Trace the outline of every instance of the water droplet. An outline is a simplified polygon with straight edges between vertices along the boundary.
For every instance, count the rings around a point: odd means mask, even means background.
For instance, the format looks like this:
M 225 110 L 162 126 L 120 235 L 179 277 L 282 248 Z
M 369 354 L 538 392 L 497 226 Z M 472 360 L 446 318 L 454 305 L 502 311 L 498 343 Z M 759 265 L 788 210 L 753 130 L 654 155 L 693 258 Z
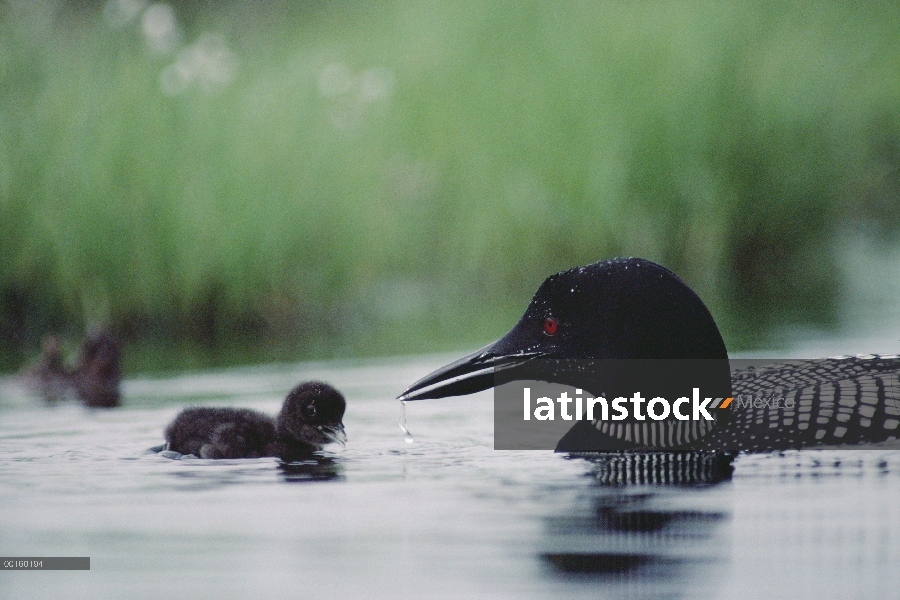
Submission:
M 399 425 L 400 429 L 404 432 L 405 436 L 404 440 L 408 444 L 412 444 L 414 441 L 414 439 L 407 427 L 406 416 L 406 400 L 401 401 L 400 417 Z

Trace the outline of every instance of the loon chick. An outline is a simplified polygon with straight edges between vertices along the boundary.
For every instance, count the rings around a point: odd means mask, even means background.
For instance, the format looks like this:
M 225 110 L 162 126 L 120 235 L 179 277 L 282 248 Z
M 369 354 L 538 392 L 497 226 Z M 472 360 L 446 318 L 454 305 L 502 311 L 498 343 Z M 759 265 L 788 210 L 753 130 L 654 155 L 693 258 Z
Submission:
M 342 420 L 346 405 L 343 395 L 330 385 L 315 381 L 300 384 L 290 391 L 279 414 L 274 418 L 250 409 L 197 407 L 184 409 L 165 430 L 167 450 L 207 458 L 244 458 L 279 457 L 286 461 L 292 461 L 309 455 L 326 444 L 334 442 L 344 444 L 346 440 Z
M 21 374 L 23 384 L 38 393 L 47 403 L 52 404 L 62 399 L 68 395 L 73 385 L 73 372 L 68 369 L 64 361 L 61 344 L 58 338 L 54 335 L 46 335 L 42 341 L 42 352 L 36 363 L 24 370 Z
M 424 377 L 398 396 L 406 401 L 470 394 L 495 386 L 495 374 L 513 362 L 521 363 L 534 359 L 710 359 L 716 373 L 710 379 L 719 396 L 794 398 L 793 407 L 780 412 L 748 403 L 732 402 L 730 410 L 716 411 L 716 423 L 697 425 L 688 421 L 626 422 L 612 427 L 609 421 L 577 421 L 557 444 L 556 451 L 575 452 L 655 450 L 767 451 L 811 446 L 888 441 L 897 438 L 900 404 L 893 389 L 899 388 L 900 358 L 893 356 L 846 357 L 814 361 L 797 361 L 730 373 L 725 345 L 714 319 L 699 297 L 670 270 L 642 258 L 616 258 L 554 274 L 542 283 L 519 322 L 503 338 Z M 530 379 L 526 374 L 512 379 Z
M 89 407 L 114 407 L 119 405 L 120 397 L 119 387 L 121 378 L 121 345 L 118 339 L 106 328 L 92 328 L 81 342 L 75 368 L 68 368 L 64 360 L 60 341 L 55 335 L 49 335 L 43 338 L 41 355 L 36 364 L 23 372 L 23 383 L 35 390 L 49 403 L 74 395 Z
M 87 407 L 117 407 L 120 401 L 121 359 L 121 344 L 118 338 L 106 328 L 98 327 L 90 330 L 81 344 L 79 352 L 78 362 L 72 377 L 76 393 Z

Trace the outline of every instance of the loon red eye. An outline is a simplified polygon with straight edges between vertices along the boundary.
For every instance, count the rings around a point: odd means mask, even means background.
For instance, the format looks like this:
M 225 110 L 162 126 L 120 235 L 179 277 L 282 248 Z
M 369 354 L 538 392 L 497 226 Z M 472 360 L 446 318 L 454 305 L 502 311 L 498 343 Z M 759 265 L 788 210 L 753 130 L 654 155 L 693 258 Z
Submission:
M 558 323 L 556 319 L 550 317 L 545 319 L 543 326 L 544 332 L 548 335 L 552 336 L 556 334 L 558 329 Z

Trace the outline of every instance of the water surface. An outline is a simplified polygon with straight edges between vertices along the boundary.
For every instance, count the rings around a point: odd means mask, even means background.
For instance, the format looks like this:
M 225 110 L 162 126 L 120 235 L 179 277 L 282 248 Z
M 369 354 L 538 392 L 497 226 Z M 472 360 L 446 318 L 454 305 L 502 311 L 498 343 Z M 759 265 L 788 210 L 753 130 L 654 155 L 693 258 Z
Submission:
M 494 451 L 491 393 L 407 404 L 407 422 L 415 443 L 405 444 L 395 395 L 407 385 L 454 356 L 437 356 L 364 363 L 310 363 L 127 380 L 122 409 L 90 412 L 73 403 L 47 407 L 7 383 L 0 387 L 0 554 L 7 556 L 91 556 L 91 571 L 0 572 L 4 598 L 329 598 L 352 597 L 428 598 L 769 597 L 798 598 L 896 597 L 900 586 L 900 451 L 809 451 L 739 456 L 729 468 L 687 469 L 670 484 L 661 484 L 651 465 L 599 463 L 541 451 Z M 310 377 L 329 381 L 347 395 L 347 448 L 330 446 L 318 461 L 285 467 L 276 460 L 172 460 L 144 451 L 162 441 L 163 428 L 185 404 L 238 405 L 275 413 L 289 387 Z

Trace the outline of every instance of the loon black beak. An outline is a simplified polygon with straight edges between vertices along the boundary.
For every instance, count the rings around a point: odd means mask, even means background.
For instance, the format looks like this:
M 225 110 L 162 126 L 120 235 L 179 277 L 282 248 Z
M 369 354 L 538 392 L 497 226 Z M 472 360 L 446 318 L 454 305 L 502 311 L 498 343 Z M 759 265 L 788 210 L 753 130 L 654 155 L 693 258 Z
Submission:
M 328 439 L 330 443 L 336 443 L 344 447 L 346 443 L 347 439 L 343 424 L 339 424 L 335 426 L 319 426 L 318 430 Z
M 499 353 L 494 350 L 503 340 L 496 342 L 440 368 L 408 387 L 398 398 L 403 401 L 423 400 L 471 394 L 494 387 L 494 375 L 496 370 L 506 365 L 519 364 L 523 361 L 548 355 L 543 352 L 531 352 Z

